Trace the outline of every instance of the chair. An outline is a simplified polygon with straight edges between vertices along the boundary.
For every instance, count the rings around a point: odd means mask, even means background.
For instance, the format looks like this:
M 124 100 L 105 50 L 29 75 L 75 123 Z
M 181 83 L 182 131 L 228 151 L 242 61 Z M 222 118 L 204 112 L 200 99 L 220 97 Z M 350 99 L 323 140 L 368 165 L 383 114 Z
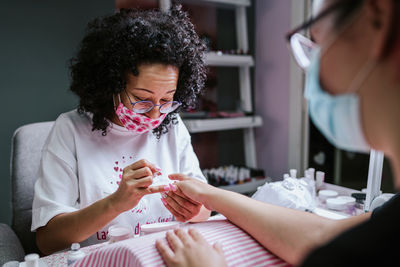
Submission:
M 12 138 L 10 167 L 11 169 L 11 185 L 12 207 L 12 222 L 11 227 L 5 224 L 0 224 L 0 265 L 8 261 L 13 260 L 23 261 L 24 255 L 30 253 L 39 253 L 36 243 L 35 234 L 30 231 L 32 218 L 32 206 L 34 190 L 34 185 L 36 181 L 41 157 L 41 152 L 45 142 L 54 122 L 43 122 L 24 125 L 16 130 Z

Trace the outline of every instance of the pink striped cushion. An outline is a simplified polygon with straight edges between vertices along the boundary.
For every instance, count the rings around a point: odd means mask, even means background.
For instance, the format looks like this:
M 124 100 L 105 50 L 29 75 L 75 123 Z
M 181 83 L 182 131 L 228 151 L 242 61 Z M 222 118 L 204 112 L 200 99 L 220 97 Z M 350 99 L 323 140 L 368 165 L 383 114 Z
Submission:
M 258 242 L 245 232 L 236 226 L 226 220 L 215 220 L 193 224 L 185 224 L 182 228 L 192 227 L 197 229 L 211 245 L 217 241 L 221 242 L 227 262 L 229 266 L 291 266 L 274 255 L 261 246 Z M 155 247 L 155 240 L 165 238 L 165 232 L 160 232 L 154 234 L 126 240 L 105 246 L 93 252 L 73 265 L 81 267 L 93 266 L 166 266 Z

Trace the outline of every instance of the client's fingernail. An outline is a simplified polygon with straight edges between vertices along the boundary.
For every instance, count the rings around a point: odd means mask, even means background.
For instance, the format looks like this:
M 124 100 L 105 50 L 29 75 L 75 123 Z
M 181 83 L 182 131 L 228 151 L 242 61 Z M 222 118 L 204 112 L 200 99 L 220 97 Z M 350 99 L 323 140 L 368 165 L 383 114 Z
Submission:
M 168 196 L 164 193 L 161 193 L 162 198 L 166 198 Z
M 166 185 L 166 187 L 165 185 L 163 189 L 166 191 L 167 191 L 171 190 L 170 186 Z
M 174 191 L 178 190 L 177 189 L 177 187 L 175 185 L 171 184 L 169 185 L 171 190 Z
M 162 203 L 163 203 L 166 207 L 167 203 L 164 198 L 161 198 Z

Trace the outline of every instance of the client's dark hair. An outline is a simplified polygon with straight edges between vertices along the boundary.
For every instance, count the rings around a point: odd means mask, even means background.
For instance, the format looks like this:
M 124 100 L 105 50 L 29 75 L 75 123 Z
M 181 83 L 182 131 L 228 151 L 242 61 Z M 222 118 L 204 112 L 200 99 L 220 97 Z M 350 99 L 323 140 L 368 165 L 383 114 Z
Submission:
M 114 116 L 113 96 L 124 90 L 126 85 L 127 73 L 139 76 L 138 65 L 145 63 L 158 63 L 175 66 L 179 69 L 177 88 L 174 99 L 183 103 L 180 109 L 194 106 L 197 97 L 204 85 L 206 77 L 204 57 L 205 47 L 194 30 L 194 26 L 190 21 L 186 12 L 182 11 L 180 5 L 176 5 L 167 13 L 157 10 L 143 11 L 124 9 L 113 15 L 98 18 L 89 23 L 77 55 L 69 61 L 72 81 L 70 89 L 79 96 L 80 102 L 78 108 L 79 113 L 89 112 L 93 114 L 92 121 L 92 130 L 101 130 L 104 136 L 110 123 L 105 119 L 110 119 Z M 168 126 L 171 122 L 176 123 L 176 111 L 168 114 L 160 126 L 152 131 L 158 138 L 163 134 L 168 132 Z

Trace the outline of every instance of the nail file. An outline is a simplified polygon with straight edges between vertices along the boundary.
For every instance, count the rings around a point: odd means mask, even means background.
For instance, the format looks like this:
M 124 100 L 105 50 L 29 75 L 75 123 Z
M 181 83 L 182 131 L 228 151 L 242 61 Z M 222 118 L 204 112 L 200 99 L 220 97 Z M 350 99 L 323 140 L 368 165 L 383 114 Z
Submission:
M 158 223 L 142 225 L 141 228 L 141 235 L 144 235 L 157 232 L 169 230 L 174 229 L 180 227 L 182 223 L 174 221 L 169 222 L 159 223 Z
M 153 177 L 153 182 L 151 186 L 168 185 L 172 183 L 172 180 L 169 179 L 168 176 L 164 175 L 158 175 Z

